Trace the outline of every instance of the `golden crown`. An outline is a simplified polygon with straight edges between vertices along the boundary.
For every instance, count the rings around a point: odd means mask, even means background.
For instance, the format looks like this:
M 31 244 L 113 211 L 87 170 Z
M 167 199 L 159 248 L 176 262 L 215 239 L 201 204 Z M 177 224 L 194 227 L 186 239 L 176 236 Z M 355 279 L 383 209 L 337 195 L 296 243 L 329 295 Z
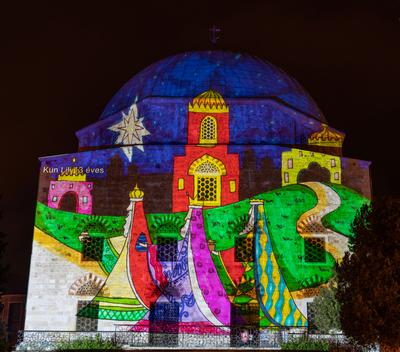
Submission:
M 70 167 L 63 171 L 62 171 L 58 177 L 58 181 L 77 181 L 75 182 L 82 181 L 86 181 L 86 174 L 77 167 L 75 165 L 74 167 Z
M 142 199 L 144 196 L 144 191 L 143 191 L 139 188 L 137 184 L 136 184 L 133 190 L 129 193 L 129 197 L 132 199 L 133 198 L 138 199 Z
M 264 200 L 263 199 L 251 198 L 250 200 L 250 204 L 263 204 L 264 202 Z

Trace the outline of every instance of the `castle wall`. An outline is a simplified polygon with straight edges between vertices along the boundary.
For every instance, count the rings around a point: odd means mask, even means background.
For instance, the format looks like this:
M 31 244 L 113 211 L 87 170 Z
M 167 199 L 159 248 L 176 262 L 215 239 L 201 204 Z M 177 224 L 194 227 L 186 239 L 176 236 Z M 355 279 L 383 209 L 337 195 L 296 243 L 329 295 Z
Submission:
M 88 271 L 45 248 L 44 244 L 33 241 L 30 270 L 26 311 L 25 330 L 64 331 L 76 331 L 76 319 L 78 299 L 90 300 L 93 296 L 87 297 L 80 297 L 72 295 L 68 293 L 71 286 L 74 282 L 88 273 Z
M 75 196 L 76 200 L 76 207 L 78 213 L 87 214 L 92 214 L 92 194 L 93 184 L 92 182 L 74 181 L 50 181 L 50 185 L 48 193 L 48 206 L 54 208 L 58 209 L 60 207 L 60 203 L 65 195 L 68 194 Z

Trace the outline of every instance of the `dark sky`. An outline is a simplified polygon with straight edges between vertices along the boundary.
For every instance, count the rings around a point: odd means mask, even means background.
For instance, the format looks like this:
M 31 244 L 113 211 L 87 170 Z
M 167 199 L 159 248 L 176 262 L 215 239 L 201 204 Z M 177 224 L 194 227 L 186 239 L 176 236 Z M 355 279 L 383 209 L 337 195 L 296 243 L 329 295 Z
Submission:
M 38 157 L 77 151 L 77 141 L 74 132 L 96 121 L 108 101 L 121 86 L 136 73 L 150 64 L 169 55 L 185 51 L 211 49 L 208 28 L 215 24 L 222 28 L 221 38 L 216 48 L 249 53 L 268 60 L 297 79 L 313 97 L 332 126 L 347 133 L 343 155 L 372 161 L 373 191 L 375 196 L 387 194 L 400 195 L 400 189 L 396 171 L 400 162 L 399 134 L 400 102 L 400 1 L 337 0 L 333 1 L 242 1 L 240 6 L 233 2 L 213 2 L 204 0 L 175 2 L 134 1 L 126 2 L 108 1 L 106 6 L 94 1 L 67 2 L 60 6 L 57 1 L 26 4 L 16 2 L 0 9 L 0 66 L 1 165 L 0 192 L 3 196 L 0 205 L 3 213 L 0 228 L 7 236 L 8 246 L 6 258 L 10 265 L 8 292 L 22 292 L 26 291 L 32 238 L 38 171 Z

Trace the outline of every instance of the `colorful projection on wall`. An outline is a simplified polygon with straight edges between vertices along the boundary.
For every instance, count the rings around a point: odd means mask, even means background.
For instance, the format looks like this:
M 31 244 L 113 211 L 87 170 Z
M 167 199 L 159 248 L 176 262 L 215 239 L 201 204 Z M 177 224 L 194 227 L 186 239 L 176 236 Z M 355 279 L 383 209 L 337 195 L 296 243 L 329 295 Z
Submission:
M 353 235 L 350 225 L 357 211 L 368 199 L 342 184 L 343 174 L 351 172 L 351 162 L 345 161 L 348 170 L 344 169 L 343 157 L 310 150 L 273 146 L 230 145 L 230 111 L 222 96 L 214 90 L 208 90 L 192 100 L 188 107 L 187 143 L 183 148 L 172 145 L 143 147 L 144 137 L 152 134 L 150 119 L 147 128 L 135 102 L 116 124 L 112 122 L 108 130 L 115 133 L 115 141 L 121 148 L 81 152 L 73 156 L 43 159 L 39 198 L 36 214 L 34 243 L 67 263 L 72 263 L 86 274 L 76 277 L 62 295 L 79 297 L 75 319 L 77 329 L 97 329 L 101 321 L 127 324 L 132 331 L 158 331 L 226 334 L 231 327 L 247 325 L 261 329 L 269 327 L 306 327 L 308 323 L 306 305 L 332 277 L 335 266 L 348 249 L 348 241 Z M 320 133 L 311 135 L 312 146 L 334 139 L 334 147 L 339 147 L 340 135 L 322 124 Z
M 340 260 L 348 237 L 352 235 L 349 222 L 343 226 L 342 213 L 351 218 L 366 199 L 343 186 L 330 187 L 317 182 L 293 185 L 258 195 L 254 198 L 220 207 L 206 209 L 198 205 L 190 205 L 187 213 L 157 214 L 144 214 L 143 207 L 146 197 L 138 187 L 132 191 L 126 217 L 94 216 L 56 210 L 38 202 L 36 218 L 35 241 L 46 247 L 47 237 L 55 239 L 52 250 L 69 261 L 89 269 L 88 264 L 96 265 L 97 269 L 90 272 L 106 277 L 104 284 L 95 276 L 80 283 L 71 283 L 70 295 L 86 289 L 92 294 L 96 293 L 92 302 L 79 311 L 79 316 L 132 323 L 132 329 L 145 329 L 151 325 L 150 317 L 152 310 L 162 303 L 166 308 L 175 303 L 179 306 L 177 319 L 180 331 L 207 331 L 216 327 L 224 331 L 224 327 L 231 325 L 232 308 L 244 306 L 245 313 L 253 306 L 258 307 L 256 321 L 259 327 L 276 326 L 307 326 L 306 314 L 297 307 L 296 303 L 304 297 L 316 294 L 314 289 L 328 282 L 332 275 L 336 260 Z M 91 240 L 102 238 L 102 256 L 95 261 L 83 260 L 87 244 L 82 238 L 81 233 L 87 233 Z M 250 239 L 248 248 L 241 248 L 238 239 L 244 236 Z M 246 261 L 245 254 L 238 260 L 239 250 L 250 252 Z M 307 251 L 322 252 L 323 256 L 307 254 Z M 336 233 L 337 223 L 341 224 L 342 234 Z M 316 244 L 312 238 L 323 239 Z M 339 194 L 347 200 L 344 204 Z

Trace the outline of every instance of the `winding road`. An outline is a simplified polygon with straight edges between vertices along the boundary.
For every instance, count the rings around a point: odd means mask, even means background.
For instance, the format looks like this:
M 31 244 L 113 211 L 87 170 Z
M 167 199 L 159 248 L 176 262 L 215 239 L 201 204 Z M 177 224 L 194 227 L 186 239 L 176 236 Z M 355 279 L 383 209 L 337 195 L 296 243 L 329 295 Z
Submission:
M 340 206 L 341 200 L 338 194 L 331 188 L 319 182 L 306 182 L 300 183 L 312 189 L 317 196 L 318 201 L 315 207 L 304 213 L 300 217 L 297 222 L 297 232 L 305 239 L 325 237 L 325 250 L 331 254 L 338 263 L 340 263 L 346 251 L 349 251 L 348 242 L 348 238 L 343 235 L 325 227 L 322 223 L 322 218 L 335 210 Z

